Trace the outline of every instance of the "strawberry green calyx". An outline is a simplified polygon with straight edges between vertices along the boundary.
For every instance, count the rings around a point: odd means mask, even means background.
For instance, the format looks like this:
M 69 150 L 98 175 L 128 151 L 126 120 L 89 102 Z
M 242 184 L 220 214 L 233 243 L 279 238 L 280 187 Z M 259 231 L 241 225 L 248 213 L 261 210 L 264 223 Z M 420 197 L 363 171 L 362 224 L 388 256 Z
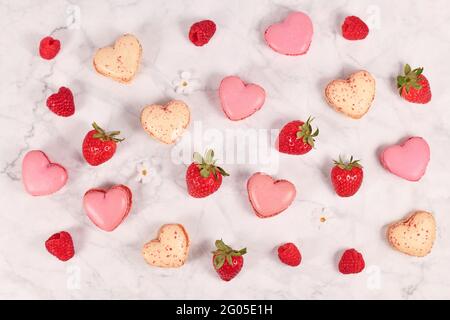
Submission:
M 213 175 L 216 180 L 218 178 L 217 173 L 218 172 L 223 176 L 229 176 L 229 175 L 225 170 L 220 167 L 215 165 L 216 161 L 215 159 L 214 161 L 214 151 L 210 149 L 206 151 L 205 155 L 203 158 L 199 153 L 195 152 L 194 152 L 193 156 L 193 160 L 195 164 L 197 164 L 198 167 L 200 171 L 200 175 L 204 178 L 208 178 L 212 172 Z
M 99 126 L 94 122 L 93 121 L 92 126 L 96 132 L 93 136 L 93 138 L 99 139 L 102 141 L 109 141 L 120 142 L 126 139 L 120 138 L 116 137 L 120 134 L 120 131 L 115 131 L 107 132 Z
M 397 78 L 397 86 L 399 90 L 399 93 L 402 94 L 403 88 L 405 89 L 408 94 L 410 90 L 412 88 L 418 90 L 422 88 L 422 86 L 419 82 L 419 77 L 423 72 L 423 68 L 417 68 L 412 70 L 409 64 L 406 64 L 404 68 L 404 75 L 399 75 Z
M 303 124 L 304 125 L 299 126 L 299 130 L 297 133 L 297 139 L 302 139 L 304 143 L 308 144 L 312 147 L 314 147 L 315 139 L 318 135 L 319 131 L 318 127 L 313 133 L 311 123 L 314 119 L 315 118 L 308 117 L 307 121 Z
M 247 252 L 246 248 L 241 249 L 239 250 L 240 251 L 234 250 L 229 246 L 224 243 L 222 239 L 220 240 L 216 240 L 215 243 L 217 250 L 213 251 L 214 257 L 214 265 L 217 270 L 221 268 L 224 264 L 226 260 L 231 267 L 232 264 L 232 257 L 236 257 L 241 256 L 247 253 Z
M 361 160 L 354 160 L 352 155 L 350 159 L 348 162 L 343 161 L 340 156 L 339 159 L 339 161 L 334 160 L 334 164 L 340 168 L 341 169 L 346 170 L 350 170 L 356 167 L 361 168 L 362 168 L 361 164 L 358 162 Z

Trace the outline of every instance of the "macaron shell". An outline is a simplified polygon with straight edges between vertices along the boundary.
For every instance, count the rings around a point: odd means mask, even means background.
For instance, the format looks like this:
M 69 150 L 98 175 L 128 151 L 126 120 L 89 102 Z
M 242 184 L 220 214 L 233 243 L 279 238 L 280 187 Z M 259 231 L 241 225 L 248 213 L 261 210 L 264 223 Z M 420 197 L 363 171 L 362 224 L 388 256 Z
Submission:
M 132 203 L 131 194 L 131 190 L 122 185 L 112 187 L 108 190 L 100 189 L 91 189 L 85 193 L 83 201 L 83 206 L 86 213 L 89 218 L 96 226 L 105 231 L 111 232 L 118 227 L 128 215 L 131 209 Z
M 173 100 L 164 106 L 155 104 L 147 106 L 141 111 L 141 124 L 145 131 L 157 140 L 166 144 L 173 144 L 184 132 L 190 122 L 190 111 L 188 106 L 183 101 Z
M 287 209 L 295 199 L 296 195 L 296 188 L 292 183 L 286 180 L 274 180 L 271 176 L 257 172 L 248 179 L 247 188 L 249 200 L 256 215 L 261 218 L 268 218 L 277 215 Z
M 239 77 L 233 76 L 228 76 L 222 80 L 219 89 L 219 94 L 223 111 L 229 119 L 235 121 L 244 119 L 250 116 L 260 109 L 264 105 L 266 95 L 264 89 L 258 85 L 254 84 L 245 84 Z
M 304 54 L 308 51 L 313 35 L 313 25 L 309 16 L 302 12 L 291 12 L 283 22 L 274 24 L 267 28 L 264 35 L 266 43 L 276 52 L 286 55 L 300 55 Z
M 156 239 L 150 241 L 143 246 L 142 254 L 147 263 L 155 267 L 172 268 L 181 267 L 187 260 L 189 252 L 190 242 L 188 234 L 183 225 L 179 224 L 166 224 L 160 228 Z
M 105 47 L 97 50 L 93 61 L 94 67 L 97 72 L 114 80 L 119 82 L 126 83 L 131 82 L 139 68 L 140 61 L 142 53 L 142 48 L 137 38 L 130 34 L 126 34 L 116 39 L 114 46 Z
M 51 162 L 45 153 L 39 150 L 28 151 L 22 162 L 22 180 L 26 191 L 33 196 L 41 196 L 53 194 L 62 188 L 66 184 L 68 177 L 66 169 L 61 165 Z
M 401 144 L 388 147 L 381 153 L 380 160 L 383 166 L 390 172 L 404 179 L 411 181 L 419 181 L 425 173 L 430 159 L 430 149 L 428 144 L 422 137 L 411 137 Z

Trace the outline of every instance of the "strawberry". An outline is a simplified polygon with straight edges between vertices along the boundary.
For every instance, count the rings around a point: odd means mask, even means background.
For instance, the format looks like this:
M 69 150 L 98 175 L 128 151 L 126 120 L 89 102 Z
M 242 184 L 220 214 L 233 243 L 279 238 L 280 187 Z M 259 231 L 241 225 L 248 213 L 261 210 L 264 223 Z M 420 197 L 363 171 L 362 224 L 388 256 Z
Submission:
M 218 190 L 222 182 L 222 176 L 230 176 L 222 168 L 215 165 L 214 154 L 213 150 L 208 150 L 203 158 L 199 153 L 195 152 L 193 155 L 194 162 L 188 167 L 186 174 L 186 180 L 188 192 L 192 197 L 199 198 L 205 197 L 213 193 Z
M 359 163 L 359 160 L 353 160 L 353 155 L 348 162 L 343 162 L 340 157 L 338 161 L 334 161 L 335 166 L 331 169 L 331 180 L 336 193 L 342 197 L 348 197 L 353 195 L 357 192 L 360 187 L 362 183 L 363 177 L 363 172 L 362 167 Z
M 353 16 L 350 16 L 346 17 L 343 24 L 342 25 L 342 34 L 345 39 L 350 40 L 361 40 L 366 38 L 369 32 L 369 29 L 367 25 L 359 17 Z
M 244 262 L 243 255 L 247 253 L 246 248 L 244 248 L 238 251 L 234 250 L 223 242 L 222 240 L 216 240 L 215 245 L 217 249 L 213 253 L 213 264 L 216 271 L 219 275 L 221 279 L 225 281 L 229 281 L 235 277 L 241 270 Z
M 44 59 L 49 60 L 53 59 L 58 53 L 60 50 L 60 41 L 49 36 L 44 38 L 40 41 L 39 50 L 39 52 L 40 56 Z
M 281 262 L 290 266 L 296 266 L 300 265 L 302 257 L 300 252 L 296 245 L 292 243 L 286 243 L 278 247 L 278 256 Z
M 400 95 L 406 100 L 413 103 L 425 104 L 429 102 L 432 96 L 429 83 L 427 79 L 423 74 L 423 68 L 417 68 L 413 70 L 411 69 L 410 65 L 406 64 L 404 68 L 404 75 L 399 75 L 397 78 L 397 86 L 399 90 Z
M 58 92 L 53 94 L 49 96 L 46 102 L 47 106 L 51 111 L 59 116 L 68 117 L 74 114 L 75 110 L 74 99 L 71 90 L 65 87 L 60 87 Z
M 197 22 L 192 25 L 189 32 L 189 38 L 192 43 L 197 46 L 202 46 L 208 43 L 213 36 L 216 30 L 216 25 L 213 21 L 209 20 L 204 20 Z
M 70 259 L 74 256 L 74 248 L 72 238 L 69 233 L 65 231 L 61 231 L 61 232 L 54 234 L 45 242 L 45 246 L 47 251 L 62 261 L 66 261 Z
M 350 274 L 359 273 L 364 269 L 365 265 L 365 263 L 362 254 L 357 251 L 354 249 L 347 249 L 343 254 L 340 260 L 339 265 L 339 271 L 343 274 Z
M 295 155 L 299 155 L 304 154 L 308 152 L 314 147 L 315 139 L 319 135 L 319 131 L 318 127 L 313 133 L 311 123 L 315 119 L 310 117 L 309 117 L 306 123 L 298 120 L 287 123 L 281 130 L 279 134 L 278 141 L 278 149 L 280 152 Z
M 94 122 L 92 125 L 94 129 L 88 132 L 85 137 L 82 146 L 82 152 L 85 159 L 90 165 L 95 166 L 99 165 L 107 161 L 112 158 L 116 151 L 117 143 L 125 140 L 117 138 L 120 133 L 120 131 L 107 132 L 101 128 Z

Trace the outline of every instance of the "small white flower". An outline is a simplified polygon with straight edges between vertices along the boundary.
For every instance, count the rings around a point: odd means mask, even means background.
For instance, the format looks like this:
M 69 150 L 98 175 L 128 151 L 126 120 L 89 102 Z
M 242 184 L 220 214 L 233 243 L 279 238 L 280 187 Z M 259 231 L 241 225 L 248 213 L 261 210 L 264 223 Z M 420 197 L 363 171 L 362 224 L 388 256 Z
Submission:
M 184 71 L 180 73 L 179 77 L 175 79 L 172 83 L 174 87 L 174 91 L 179 94 L 183 94 L 187 95 L 198 89 L 200 85 L 200 83 L 197 79 L 193 78 L 191 73 L 187 71 Z
M 159 159 L 151 158 L 153 159 L 140 161 L 137 165 L 136 170 L 137 168 L 137 173 L 136 180 L 141 183 L 144 184 L 151 182 L 152 185 L 157 186 L 161 184 L 162 180 L 160 174 L 161 167 L 161 163 Z

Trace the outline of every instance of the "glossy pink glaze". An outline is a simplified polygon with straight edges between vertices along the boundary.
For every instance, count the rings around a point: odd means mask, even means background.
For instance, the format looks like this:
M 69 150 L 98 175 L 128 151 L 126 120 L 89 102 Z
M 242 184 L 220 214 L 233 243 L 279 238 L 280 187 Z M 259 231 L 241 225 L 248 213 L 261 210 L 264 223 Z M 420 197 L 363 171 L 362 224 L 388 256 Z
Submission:
M 92 222 L 101 229 L 105 231 L 112 231 L 120 225 L 130 212 L 132 203 L 132 194 L 130 189 L 123 185 L 117 185 L 108 190 L 98 189 L 91 189 L 85 193 L 83 201 L 84 210 Z
M 288 208 L 296 197 L 296 188 L 292 183 L 286 180 L 275 180 L 270 176 L 259 172 L 252 175 L 247 182 L 247 189 L 250 202 L 257 216 L 261 218 L 266 218 L 274 216 L 280 213 Z
M 42 196 L 51 194 L 56 192 L 62 188 L 66 184 L 68 177 L 66 169 L 61 165 L 51 162 L 48 158 L 45 153 L 39 150 L 28 151 L 22 162 L 22 180 L 26 191 L 33 196 Z
M 265 32 L 265 41 L 273 50 L 279 53 L 287 55 L 300 55 L 304 54 L 308 51 L 313 35 L 313 25 L 309 16 L 302 12 L 291 12 L 284 21 L 269 26 Z
M 388 147 L 381 154 L 380 159 L 383 166 L 392 173 L 404 179 L 411 181 L 418 181 L 425 174 L 428 163 L 430 159 L 430 149 L 428 144 L 422 137 L 411 137 L 402 144 Z
M 223 111 L 229 119 L 234 121 L 241 120 L 250 116 L 260 109 L 263 105 L 265 101 L 265 92 L 263 88 L 255 84 L 245 84 L 239 77 L 233 76 L 228 76 L 222 80 L 219 89 L 219 94 Z

